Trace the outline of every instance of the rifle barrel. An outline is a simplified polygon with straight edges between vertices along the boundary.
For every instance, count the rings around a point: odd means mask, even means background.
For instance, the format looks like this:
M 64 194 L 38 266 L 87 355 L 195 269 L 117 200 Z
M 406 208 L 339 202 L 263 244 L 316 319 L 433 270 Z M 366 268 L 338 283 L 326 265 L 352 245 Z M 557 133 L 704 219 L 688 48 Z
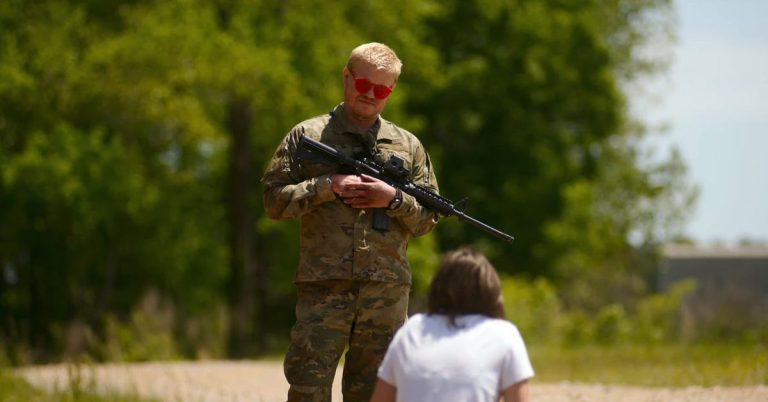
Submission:
M 514 237 L 499 230 L 476 219 L 462 212 L 455 212 L 454 214 L 457 218 L 470 224 L 495 236 L 511 244 L 514 240 Z

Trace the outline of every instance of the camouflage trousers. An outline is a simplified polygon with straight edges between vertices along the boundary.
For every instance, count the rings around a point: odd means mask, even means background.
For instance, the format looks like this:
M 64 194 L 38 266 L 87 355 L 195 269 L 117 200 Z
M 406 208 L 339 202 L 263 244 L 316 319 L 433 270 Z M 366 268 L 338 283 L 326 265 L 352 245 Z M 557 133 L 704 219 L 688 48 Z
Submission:
M 288 402 L 301 401 L 331 402 L 332 382 L 341 356 L 347 346 L 342 382 L 342 391 L 345 402 L 369 401 L 377 379 L 377 371 L 389 344 L 396 331 L 403 323 L 406 317 L 410 285 L 393 283 L 329 280 L 297 283 L 298 295 L 296 309 L 296 321 L 291 332 L 291 343 L 284 362 L 284 371 L 290 385 Z

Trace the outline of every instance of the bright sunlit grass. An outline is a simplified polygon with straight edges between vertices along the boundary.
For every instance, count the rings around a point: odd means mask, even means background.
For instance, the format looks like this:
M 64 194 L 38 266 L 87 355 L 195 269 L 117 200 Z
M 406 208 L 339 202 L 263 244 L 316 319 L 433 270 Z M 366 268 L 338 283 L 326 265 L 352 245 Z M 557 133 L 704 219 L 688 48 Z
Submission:
M 529 350 L 536 374 L 537 381 L 548 382 L 570 381 L 575 382 L 665 387 L 704 386 L 738 386 L 768 384 L 768 351 L 765 346 L 719 345 L 707 345 L 685 346 L 623 346 L 611 347 L 585 346 L 572 348 L 533 346 Z

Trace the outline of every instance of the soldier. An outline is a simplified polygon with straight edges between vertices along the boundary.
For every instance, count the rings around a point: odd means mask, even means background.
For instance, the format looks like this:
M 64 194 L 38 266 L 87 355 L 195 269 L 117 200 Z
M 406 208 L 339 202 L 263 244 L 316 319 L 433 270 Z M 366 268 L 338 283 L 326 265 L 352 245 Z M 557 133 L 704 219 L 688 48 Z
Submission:
M 302 122 L 291 129 L 277 149 L 263 177 L 266 214 L 273 219 L 301 219 L 300 260 L 294 279 L 297 289 L 296 321 L 291 332 L 291 343 L 284 362 L 285 375 L 290 385 L 288 401 L 330 401 L 333 376 L 343 351 L 347 346 L 342 383 L 344 401 L 369 401 L 376 381 L 376 372 L 391 339 L 406 317 L 411 278 L 406 252 L 409 238 L 431 232 L 438 220 L 438 215 L 422 206 L 412 197 L 375 178 L 334 172 L 327 166 L 297 160 L 295 156 L 299 140 L 304 136 L 320 141 L 349 156 L 369 155 L 378 160 L 388 160 L 393 154 L 402 158 L 413 182 L 437 192 L 438 188 L 429 158 L 421 143 L 413 134 L 384 119 L 380 115 L 397 83 L 403 65 L 391 48 L 379 43 L 368 43 L 354 49 L 343 71 L 344 101 L 329 113 Z M 383 208 L 391 221 L 387 230 L 372 227 L 372 215 L 376 208 Z

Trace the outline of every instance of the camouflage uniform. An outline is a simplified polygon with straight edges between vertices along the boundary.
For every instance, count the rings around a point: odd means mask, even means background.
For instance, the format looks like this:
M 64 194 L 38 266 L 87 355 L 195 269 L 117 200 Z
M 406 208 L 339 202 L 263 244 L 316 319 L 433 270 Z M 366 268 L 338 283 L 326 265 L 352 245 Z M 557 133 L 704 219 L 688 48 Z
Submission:
M 386 213 L 391 217 L 390 231 L 382 232 L 372 229 L 372 209 L 352 209 L 337 198 L 330 187 L 331 168 L 323 165 L 297 161 L 294 156 L 302 134 L 324 143 L 349 156 L 373 149 L 379 159 L 388 160 L 390 156 L 397 155 L 404 159 L 412 181 L 437 192 L 437 183 L 427 154 L 415 136 L 380 117 L 371 129 L 362 131 L 347 120 L 341 104 L 330 113 L 304 121 L 290 131 L 278 148 L 263 178 L 266 214 L 273 219 L 300 219 L 301 224 L 299 265 L 294 277 L 298 292 L 296 311 L 297 320 L 291 332 L 291 344 L 284 363 L 286 377 L 291 385 L 289 400 L 330 401 L 330 390 L 336 366 L 345 346 L 350 346 L 346 356 L 343 383 L 345 401 L 369 400 L 376 380 L 376 370 L 394 333 L 405 320 L 411 279 L 406 253 L 409 238 L 430 232 L 437 222 L 438 215 L 422 206 L 410 195 L 404 194 L 402 205 Z

